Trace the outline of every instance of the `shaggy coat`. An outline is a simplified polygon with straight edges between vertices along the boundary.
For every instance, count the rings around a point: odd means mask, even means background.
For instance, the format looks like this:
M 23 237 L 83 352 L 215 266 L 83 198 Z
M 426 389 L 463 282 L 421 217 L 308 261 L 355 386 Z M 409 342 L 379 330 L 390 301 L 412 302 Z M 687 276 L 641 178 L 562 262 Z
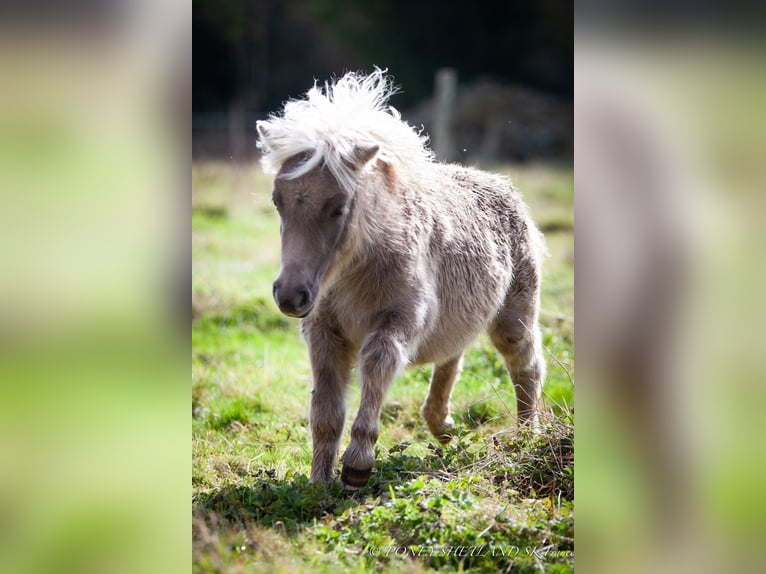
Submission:
M 257 124 L 264 169 L 276 174 L 273 199 L 281 217 L 282 267 L 274 286 L 274 299 L 285 314 L 302 318 L 302 329 L 309 351 L 313 376 L 311 427 L 313 440 L 312 481 L 328 482 L 333 478 L 345 416 L 345 398 L 353 367 L 357 365 L 362 389 L 361 405 L 351 430 L 351 441 L 343 456 L 342 481 L 350 488 L 363 486 L 371 475 L 384 395 L 396 376 L 408 365 L 434 363 L 429 392 L 420 411 L 433 435 L 443 443 L 451 439 L 450 397 L 467 346 L 485 329 L 504 359 L 516 390 L 519 421 L 536 427 L 544 368 L 538 319 L 542 237 L 531 220 L 521 198 L 505 178 L 477 170 L 435 162 L 424 138 L 409 126 L 386 103 L 394 88 L 378 69 L 367 77 L 349 74 L 322 90 L 314 86 L 304 99 L 287 103 L 282 114 Z

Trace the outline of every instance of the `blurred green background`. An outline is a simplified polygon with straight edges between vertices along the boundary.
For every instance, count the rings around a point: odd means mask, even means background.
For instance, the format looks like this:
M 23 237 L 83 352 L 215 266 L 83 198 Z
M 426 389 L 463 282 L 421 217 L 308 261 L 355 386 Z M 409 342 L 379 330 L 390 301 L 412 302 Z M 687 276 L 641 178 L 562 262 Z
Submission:
M 539 44 L 571 45 L 570 29 L 554 17 L 563 1 L 485 8 L 475 27 L 466 2 L 465 28 L 456 25 L 432 50 L 470 53 L 469 70 L 452 60 L 435 60 L 413 30 L 435 35 L 431 16 L 408 19 L 411 3 L 347 3 L 335 18 L 318 8 L 308 16 L 289 2 L 272 2 L 290 23 L 275 40 L 286 45 L 281 61 L 316 68 L 278 80 L 280 66 L 269 65 L 268 99 L 242 108 L 235 104 L 240 73 L 234 47 L 196 2 L 143 3 L 127 1 L 97 3 L 60 2 L 41 12 L 38 3 L 2 18 L 0 113 L 0 358 L 0 569 L 11 572 L 91 572 L 186 571 L 190 554 L 189 415 L 190 131 L 224 129 L 201 148 L 192 142 L 194 157 L 228 161 L 231 154 L 230 114 L 267 114 L 282 97 L 299 95 L 316 78 L 377 63 L 388 67 L 407 91 L 398 105 L 416 121 L 419 101 L 428 100 L 436 66 L 455 65 L 461 86 L 483 103 L 487 84 L 502 84 L 503 103 L 533 91 L 557 102 L 567 97 L 566 81 L 556 86 L 545 57 L 531 58 Z M 755 571 L 760 566 L 764 508 L 761 406 L 764 402 L 762 343 L 764 139 L 764 52 L 761 18 L 713 4 L 619 3 L 578 12 L 576 102 L 590 102 L 592 113 L 577 116 L 576 198 L 578 282 L 577 564 L 588 571 L 686 572 Z M 679 464 L 668 466 L 680 505 L 665 505 L 645 455 L 664 442 L 654 434 L 652 416 L 639 425 L 611 398 L 616 377 L 590 378 L 610 340 L 593 336 L 584 318 L 613 318 L 619 332 L 629 331 L 644 307 L 617 296 L 615 307 L 587 306 L 586 296 L 631 292 L 616 282 L 621 270 L 637 267 L 631 246 L 658 239 L 657 225 L 643 225 L 652 185 L 640 176 L 658 171 L 642 161 L 622 164 L 610 151 L 640 159 L 652 148 L 686 184 L 687 195 L 663 191 L 654 212 L 672 228 L 690 231 L 691 262 L 704 272 L 675 290 L 687 310 L 672 321 L 685 335 L 671 337 L 686 349 L 670 362 L 690 367 L 683 376 L 665 376 L 666 387 L 682 407 L 671 418 Z M 376 62 L 362 45 L 354 58 L 318 62 L 318 35 L 351 53 L 361 37 L 373 38 L 378 20 L 384 26 L 373 44 L 402 56 L 397 65 Z M 486 71 L 502 81 L 480 82 L 480 46 L 497 45 L 484 31 L 500 28 L 524 40 L 494 52 L 506 65 Z M 192 31 L 210 37 L 208 71 L 192 70 Z M 470 153 L 481 152 L 485 122 L 465 117 Z M 613 196 L 588 194 L 601 182 L 631 199 L 616 212 L 608 210 Z M 601 245 L 614 246 L 620 256 L 597 268 L 583 265 Z M 199 73 L 213 92 L 202 106 L 191 85 Z M 621 129 L 610 108 L 656 135 Z M 359 17 L 363 4 L 384 12 L 393 6 L 396 18 Z M 585 145 L 593 129 L 606 136 L 600 148 Z M 531 149 L 501 136 L 499 150 Z M 428 70 L 408 67 L 422 53 L 430 59 Z M 544 11 L 533 24 L 514 11 Z M 252 139 L 237 142 L 247 166 Z M 463 3 L 444 3 L 446 14 L 460 10 Z M 346 32 L 304 32 L 356 26 Z M 528 158 L 511 150 L 516 165 Z M 599 221 L 613 226 L 596 232 Z

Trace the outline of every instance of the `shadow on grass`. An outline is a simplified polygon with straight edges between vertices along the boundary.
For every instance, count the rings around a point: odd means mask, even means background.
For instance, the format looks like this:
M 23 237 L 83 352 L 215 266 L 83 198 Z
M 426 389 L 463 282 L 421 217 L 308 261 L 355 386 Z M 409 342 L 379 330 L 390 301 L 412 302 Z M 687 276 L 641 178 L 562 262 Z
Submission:
M 296 475 L 283 479 L 276 479 L 274 470 L 258 469 L 256 482 L 248 484 L 228 485 L 211 491 L 196 493 L 193 498 L 193 515 L 195 520 L 214 522 L 216 527 L 246 529 L 252 525 L 279 530 L 290 536 L 297 534 L 318 520 L 342 514 L 345 510 L 357 506 L 368 497 L 387 497 L 390 486 L 406 482 L 416 476 L 435 470 L 423 458 L 397 453 L 378 461 L 371 480 L 364 488 L 354 491 L 344 489 L 339 478 L 339 471 L 332 483 L 326 485 L 310 483 L 306 475 Z
M 306 526 L 329 515 L 339 514 L 350 507 L 358 505 L 359 501 L 353 496 L 353 492 L 345 491 L 338 480 L 329 485 L 311 484 L 305 475 L 298 475 L 283 479 L 273 478 L 273 471 L 262 470 L 258 473 L 263 476 L 253 484 L 225 486 L 216 490 L 196 494 L 193 499 L 193 515 L 198 518 L 204 518 L 213 515 L 217 525 L 241 528 L 254 524 L 258 526 L 278 529 L 289 535 L 297 534 Z

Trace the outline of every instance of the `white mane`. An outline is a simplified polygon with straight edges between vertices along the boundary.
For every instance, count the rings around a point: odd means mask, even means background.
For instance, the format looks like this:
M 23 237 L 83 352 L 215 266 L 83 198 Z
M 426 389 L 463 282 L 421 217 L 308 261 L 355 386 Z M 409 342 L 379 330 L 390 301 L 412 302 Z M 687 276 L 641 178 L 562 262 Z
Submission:
M 357 146 L 368 147 L 379 145 L 377 158 L 395 167 L 400 173 L 416 175 L 425 163 L 433 163 L 433 154 L 426 146 L 428 138 L 418 133 L 402 119 L 398 111 L 387 103 L 390 96 L 397 92 L 385 70 L 377 69 L 368 76 L 348 73 L 333 83 L 325 83 L 324 90 L 315 86 L 308 91 L 304 99 L 287 101 L 281 115 L 271 115 L 267 121 L 258 122 L 259 139 L 257 145 L 263 153 L 261 163 L 266 173 L 277 173 L 286 160 L 298 154 L 307 153 L 307 160 L 283 176 L 291 179 L 300 177 L 321 163 L 325 165 L 344 189 L 353 193 L 358 175 L 354 169 L 354 151 Z

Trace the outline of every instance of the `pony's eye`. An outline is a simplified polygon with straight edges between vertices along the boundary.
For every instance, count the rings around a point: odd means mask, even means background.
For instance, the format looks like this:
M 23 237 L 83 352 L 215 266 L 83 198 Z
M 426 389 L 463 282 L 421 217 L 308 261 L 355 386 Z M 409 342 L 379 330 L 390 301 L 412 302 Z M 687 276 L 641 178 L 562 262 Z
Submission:
M 331 215 L 334 219 L 335 218 L 341 217 L 344 213 L 344 207 L 340 206 L 339 206 L 332 211 Z

